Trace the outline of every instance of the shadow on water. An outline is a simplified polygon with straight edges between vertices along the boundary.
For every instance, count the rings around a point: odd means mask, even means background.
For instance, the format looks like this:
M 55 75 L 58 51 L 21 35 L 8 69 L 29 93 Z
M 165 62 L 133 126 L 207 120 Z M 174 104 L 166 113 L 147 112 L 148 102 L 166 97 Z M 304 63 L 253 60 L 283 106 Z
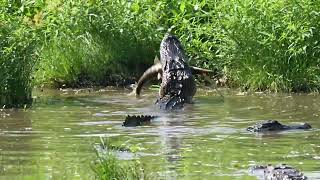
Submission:
M 32 129 L 32 123 L 29 115 L 22 111 L 12 110 L 4 110 L 0 112 L 0 116 L 2 116 L 0 126 L 0 162 L 0 174 L 23 174 L 27 175 L 34 172 L 33 163 L 30 159 L 36 149 L 32 146 L 31 142 L 35 133 Z
M 248 168 L 253 165 L 260 164 L 271 164 L 287 163 L 299 169 L 312 180 L 320 177 L 320 145 L 319 141 L 320 113 L 319 109 L 320 101 L 320 95 L 256 94 L 245 95 L 224 91 L 225 97 L 221 98 L 217 93 L 208 91 L 198 91 L 195 99 L 195 103 L 187 106 L 182 111 L 170 112 L 163 112 L 153 105 L 157 92 L 147 92 L 139 99 L 127 95 L 129 91 L 117 90 L 97 91 L 91 92 L 75 90 L 65 91 L 48 91 L 44 92 L 35 92 L 38 97 L 32 109 L 25 111 L 9 111 L 10 116 L 1 115 L 0 133 L 1 139 L 0 151 L 1 155 L 0 178 L 37 178 L 94 179 L 92 172 L 88 172 L 90 164 L 95 157 L 92 148 L 93 143 L 99 141 L 101 137 L 110 139 L 113 143 L 139 147 L 139 155 L 142 162 L 146 164 L 146 170 L 152 172 L 153 176 L 162 179 L 257 179 L 248 174 Z M 257 120 L 276 119 L 286 124 L 301 122 L 309 122 L 314 128 L 307 131 L 290 131 L 268 134 L 256 134 L 245 131 L 245 127 L 254 124 Z M 122 122 L 127 114 L 141 114 L 158 116 L 149 126 L 131 127 L 123 127 Z

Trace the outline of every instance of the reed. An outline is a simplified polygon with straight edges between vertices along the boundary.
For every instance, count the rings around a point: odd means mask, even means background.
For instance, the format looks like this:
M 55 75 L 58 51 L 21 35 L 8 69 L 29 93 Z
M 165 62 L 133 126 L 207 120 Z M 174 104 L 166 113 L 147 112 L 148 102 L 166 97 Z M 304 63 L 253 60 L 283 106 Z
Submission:
M 31 92 L 32 88 L 31 81 L 31 77 L 35 63 L 37 42 L 36 32 L 36 28 L 29 26 L 23 17 L 23 12 L 16 11 L 15 6 L 9 7 L 7 5 L 4 1 L 1 1 L 0 6 L 0 108 L 24 107 L 29 106 L 32 102 Z
M 118 180 L 143 180 L 150 179 L 145 172 L 143 166 L 138 159 L 130 160 L 121 160 L 116 157 L 117 152 L 126 151 L 130 149 L 123 146 L 124 145 L 118 146 L 112 145 L 109 143 L 101 143 L 98 148 L 95 149 L 97 159 L 93 165 L 92 169 L 95 175 L 96 179 L 105 180 L 111 180 L 109 179 Z

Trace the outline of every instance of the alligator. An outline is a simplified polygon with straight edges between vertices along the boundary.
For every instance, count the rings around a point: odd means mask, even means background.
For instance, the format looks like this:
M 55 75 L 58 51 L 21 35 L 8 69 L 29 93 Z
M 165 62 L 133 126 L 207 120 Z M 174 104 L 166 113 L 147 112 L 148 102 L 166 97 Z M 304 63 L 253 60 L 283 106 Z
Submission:
M 150 124 L 150 121 L 153 119 L 157 117 L 158 116 L 144 115 L 127 115 L 124 122 L 123 121 L 123 126 L 128 127 L 132 127 L 146 125 Z
M 297 124 L 299 125 L 294 125 L 288 126 L 290 125 L 284 125 L 275 120 L 264 120 L 266 121 L 262 121 L 258 122 L 254 125 L 247 128 L 247 131 L 254 132 L 261 132 L 278 131 L 286 130 L 303 129 L 310 129 L 311 127 L 311 125 L 307 123 Z
M 203 74 L 216 73 L 210 70 L 192 66 L 189 66 L 187 62 L 188 58 L 185 53 L 184 49 L 181 43 L 177 37 L 169 33 L 167 33 L 164 37 L 160 45 L 160 61 L 155 57 L 155 64 L 146 70 L 140 78 L 134 91 L 137 97 L 140 96 L 141 90 L 144 84 L 153 78 L 157 76 L 159 80 L 162 79 L 159 92 L 159 97 L 156 102 L 160 109 L 165 110 L 172 110 L 181 109 L 185 103 L 192 103 L 192 99 L 196 92 L 196 86 L 193 74 Z M 138 126 L 148 124 L 153 119 L 157 116 L 141 115 L 138 116 L 134 115 L 132 116 L 128 115 L 123 123 L 123 126 Z
M 144 84 L 152 78 L 158 76 L 158 79 L 162 79 L 159 92 L 159 97 L 155 103 L 163 110 L 168 110 L 181 109 L 185 103 L 192 103 L 192 99 L 196 92 L 196 86 L 195 81 L 193 75 L 198 74 L 213 73 L 214 71 L 209 70 L 191 66 L 187 65 L 188 58 L 185 53 L 184 49 L 181 43 L 178 38 L 171 34 L 167 33 L 164 37 L 160 45 L 160 62 L 157 62 L 152 66 L 145 71 L 139 80 L 135 92 L 136 96 L 139 96 L 142 88 Z
M 253 175 L 258 176 L 262 179 L 267 180 L 305 180 L 308 178 L 302 174 L 300 171 L 292 167 L 282 164 L 283 165 L 273 166 L 269 165 L 265 166 L 261 165 L 254 166 L 249 169 L 249 173 Z

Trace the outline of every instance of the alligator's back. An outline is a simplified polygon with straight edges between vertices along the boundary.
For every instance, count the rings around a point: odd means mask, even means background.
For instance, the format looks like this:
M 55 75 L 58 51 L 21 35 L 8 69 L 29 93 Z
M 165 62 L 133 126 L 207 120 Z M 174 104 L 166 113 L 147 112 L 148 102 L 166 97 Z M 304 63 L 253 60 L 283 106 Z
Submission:
M 183 107 L 184 103 L 190 103 L 192 102 L 192 98 L 196 91 L 194 78 L 189 73 L 187 70 L 183 71 L 184 70 L 179 70 L 175 71 L 172 71 L 163 76 L 166 79 L 162 81 L 160 89 L 160 96 L 158 100 L 157 99 L 157 104 L 159 104 L 161 110 L 162 109 L 179 109 Z
M 273 166 L 269 165 L 265 166 L 260 165 L 251 167 L 249 170 L 250 174 L 258 176 L 262 179 L 269 180 L 305 180 L 309 179 L 307 177 L 303 175 L 303 173 L 299 171 L 299 170 L 289 166 L 283 164 L 281 165 Z

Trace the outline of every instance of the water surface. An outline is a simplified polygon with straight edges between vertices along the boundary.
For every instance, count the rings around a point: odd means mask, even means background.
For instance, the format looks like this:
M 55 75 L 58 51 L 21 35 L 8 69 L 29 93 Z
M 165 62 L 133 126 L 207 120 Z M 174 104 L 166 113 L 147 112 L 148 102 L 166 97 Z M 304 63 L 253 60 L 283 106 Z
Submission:
M 130 91 L 115 89 L 108 89 L 103 91 L 83 90 L 71 90 L 59 91 L 47 90 L 33 93 L 37 96 L 33 108 L 26 110 L 0 110 L 0 179 L 95 179 L 89 166 L 95 158 L 93 144 L 100 141 L 100 137 L 107 138 L 111 143 L 139 147 L 140 160 L 145 164 L 147 170 L 151 172 L 153 177 L 159 179 L 258 179 L 248 174 L 248 168 L 253 165 L 260 164 L 274 164 L 285 163 L 300 169 L 310 179 L 320 179 L 320 116 L 320 94 L 268 94 L 260 93 L 246 94 L 229 91 L 223 91 L 224 97 L 219 96 L 216 91 L 198 91 L 194 99 L 194 104 L 186 106 L 182 111 L 168 113 L 160 111 L 153 105 L 157 91 L 143 92 L 143 96 L 139 99 L 127 95 Z M 287 124 L 306 122 L 310 123 L 313 129 L 305 131 L 290 131 L 268 134 L 258 134 L 246 132 L 245 128 L 259 120 L 275 119 Z M 129 128 L 121 127 L 126 114 L 148 114 L 160 116 L 149 126 Z

